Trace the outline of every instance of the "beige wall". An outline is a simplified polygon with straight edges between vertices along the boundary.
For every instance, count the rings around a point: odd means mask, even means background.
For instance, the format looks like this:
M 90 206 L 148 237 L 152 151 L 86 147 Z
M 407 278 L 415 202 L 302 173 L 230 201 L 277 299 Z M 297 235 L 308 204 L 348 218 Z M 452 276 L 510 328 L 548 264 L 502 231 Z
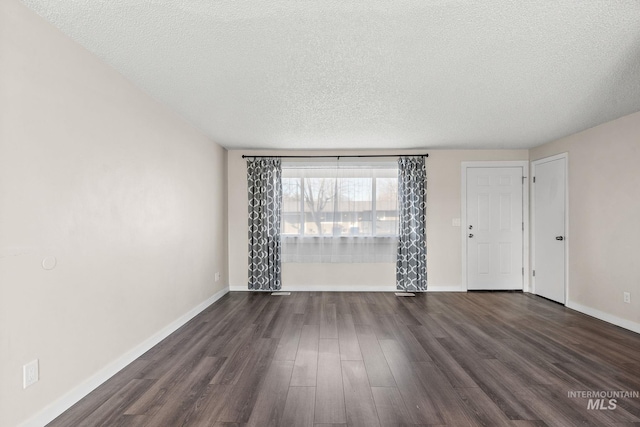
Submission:
M 528 160 L 527 150 L 416 150 L 402 153 L 418 153 L 428 151 L 427 167 L 428 193 L 427 222 L 428 278 L 429 288 L 435 290 L 458 290 L 462 287 L 461 258 L 462 244 L 460 227 L 452 226 L 452 218 L 461 218 L 461 161 Z M 283 290 L 292 285 L 297 289 L 314 289 L 325 288 L 338 289 L 342 286 L 365 290 L 393 290 L 395 286 L 395 275 L 394 264 L 283 264 Z M 301 154 L 298 152 L 280 152 L 231 150 L 228 154 L 229 234 L 229 282 L 232 288 L 247 289 L 247 262 L 248 254 L 246 160 L 241 158 L 242 154 L 281 155 Z M 335 152 L 306 152 L 303 154 L 335 154 Z M 384 150 L 359 154 L 385 154 Z M 341 154 L 358 154 L 354 152 Z
M 638 260 L 640 236 L 640 145 L 640 113 L 636 113 L 531 150 L 531 161 L 568 151 L 569 231 L 568 235 L 569 249 L 569 297 L 568 306 L 577 305 L 625 320 L 640 324 L 640 264 Z M 622 303 L 624 291 L 631 293 L 631 304 Z
M 16 1 L 5 0 L 0 5 L 0 426 L 13 426 L 39 412 L 119 357 L 226 287 L 226 151 L 204 137 Z M 21 365 L 36 358 L 40 360 L 40 382 L 23 391 Z M 50 271 L 42 268 L 45 257 L 55 257 L 58 265 Z M 214 283 L 214 272 L 221 271 L 222 281 Z

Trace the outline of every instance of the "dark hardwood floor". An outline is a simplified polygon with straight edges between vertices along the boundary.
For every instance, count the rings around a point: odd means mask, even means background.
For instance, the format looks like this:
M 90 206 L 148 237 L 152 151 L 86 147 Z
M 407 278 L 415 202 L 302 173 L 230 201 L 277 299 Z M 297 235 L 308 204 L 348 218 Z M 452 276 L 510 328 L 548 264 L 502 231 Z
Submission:
M 369 426 L 640 426 L 640 398 L 617 398 L 613 409 L 592 409 L 586 397 L 568 397 L 570 391 L 640 391 L 640 336 L 531 295 L 519 293 L 433 293 L 401 298 L 389 293 L 354 293 L 302 292 L 284 296 L 245 292 L 228 294 L 53 421 L 49 426 Z M 605 398 L 604 408 L 611 403 Z

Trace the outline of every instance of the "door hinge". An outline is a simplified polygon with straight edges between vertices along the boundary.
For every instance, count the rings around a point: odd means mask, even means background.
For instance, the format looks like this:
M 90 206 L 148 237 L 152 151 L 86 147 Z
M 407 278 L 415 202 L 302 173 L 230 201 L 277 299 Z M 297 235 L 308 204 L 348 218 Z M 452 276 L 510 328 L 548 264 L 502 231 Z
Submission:
M 525 230 L 524 223 L 523 221 L 522 223 L 522 231 L 524 231 Z
M 533 179 L 533 183 L 537 182 L 536 181 L 536 177 L 534 175 Z
M 534 269 L 532 273 L 533 277 L 535 277 L 535 271 Z
M 522 274 L 524 277 L 524 266 L 522 269 Z

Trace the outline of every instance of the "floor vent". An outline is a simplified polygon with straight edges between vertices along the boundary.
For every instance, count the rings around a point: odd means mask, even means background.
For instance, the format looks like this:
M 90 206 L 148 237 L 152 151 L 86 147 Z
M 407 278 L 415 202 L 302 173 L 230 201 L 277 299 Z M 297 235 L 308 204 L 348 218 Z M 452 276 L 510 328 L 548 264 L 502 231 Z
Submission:
M 271 295 L 274 296 L 288 296 L 292 294 L 289 292 L 272 292 Z
M 407 292 L 396 292 L 395 294 L 396 296 L 405 297 L 414 297 L 415 295 L 415 293 Z

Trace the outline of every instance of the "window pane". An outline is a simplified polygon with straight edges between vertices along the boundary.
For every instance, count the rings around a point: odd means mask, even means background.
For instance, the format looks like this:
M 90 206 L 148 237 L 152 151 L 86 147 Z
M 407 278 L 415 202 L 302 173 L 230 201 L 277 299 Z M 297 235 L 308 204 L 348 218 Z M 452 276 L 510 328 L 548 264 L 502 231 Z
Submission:
M 397 199 L 397 193 L 398 183 L 397 178 L 376 178 L 376 235 L 397 235 L 398 222 Z
M 336 212 L 340 217 L 340 221 L 336 222 L 335 226 L 340 232 L 335 234 L 352 236 L 361 235 L 372 235 L 372 178 L 340 178 L 338 185 L 338 202 L 336 208 Z
M 301 220 L 302 218 L 300 198 L 300 178 L 282 178 L 282 192 L 283 196 L 282 209 L 282 221 L 281 230 L 282 234 L 300 234 L 301 230 Z
M 332 235 L 334 204 L 336 199 L 335 196 L 337 181 L 335 178 L 324 178 L 308 177 L 304 179 L 304 189 L 305 235 L 318 236 Z

